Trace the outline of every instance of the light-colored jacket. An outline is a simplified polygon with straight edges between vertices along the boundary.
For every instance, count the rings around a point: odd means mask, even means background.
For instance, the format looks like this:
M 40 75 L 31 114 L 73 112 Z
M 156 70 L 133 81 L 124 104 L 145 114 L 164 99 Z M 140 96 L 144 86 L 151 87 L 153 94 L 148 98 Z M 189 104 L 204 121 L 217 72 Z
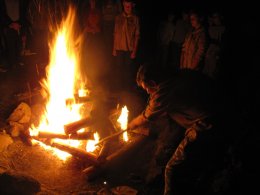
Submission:
M 115 20 L 114 37 L 114 50 L 125 51 L 133 51 L 135 48 L 135 44 L 137 39 L 139 39 L 140 35 L 140 28 L 139 21 L 139 17 L 135 15 L 133 15 L 127 16 L 124 12 L 116 16 Z
M 182 49 L 180 65 L 180 68 L 183 69 L 202 70 L 204 63 L 204 59 L 207 48 L 207 41 L 205 29 L 201 27 L 197 29 L 194 29 L 190 32 L 189 32 L 185 38 Z

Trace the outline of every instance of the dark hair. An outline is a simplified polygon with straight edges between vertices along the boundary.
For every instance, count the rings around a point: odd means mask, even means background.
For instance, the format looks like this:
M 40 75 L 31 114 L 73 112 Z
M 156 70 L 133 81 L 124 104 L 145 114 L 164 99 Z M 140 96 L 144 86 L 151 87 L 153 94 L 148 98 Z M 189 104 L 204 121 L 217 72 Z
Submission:
M 141 65 L 138 70 L 136 78 L 136 83 L 137 81 L 138 86 L 141 86 L 142 82 L 148 86 L 150 81 L 154 81 L 157 85 L 158 84 L 161 82 L 170 78 L 169 72 L 170 74 L 170 72 L 155 65 L 150 64 L 146 63 L 146 64 Z
M 196 16 L 197 19 L 198 17 L 199 22 L 202 23 L 204 22 L 204 15 L 202 11 L 198 9 L 194 9 L 190 10 L 189 16 L 190 15 L 191 16 L 192 15 Z

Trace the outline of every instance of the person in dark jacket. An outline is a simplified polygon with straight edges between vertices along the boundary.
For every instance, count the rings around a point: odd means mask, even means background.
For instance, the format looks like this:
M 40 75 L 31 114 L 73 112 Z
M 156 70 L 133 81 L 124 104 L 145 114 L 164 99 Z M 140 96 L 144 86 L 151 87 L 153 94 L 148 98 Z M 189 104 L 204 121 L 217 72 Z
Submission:
M 210 78 L 197 71 L 185 69 L 169 76 L 161 70 L 157 70 L 150 67 L 159 67 L 157 66 L 141 66 L 137 74 L 137 84 L 143 88 L 150 95 L 147 106 L 143 112 L 129 123 L 128 130 L 135 129 L 140 126 L 154 122 L 164 117 L 168 117 L 170 122 L 178 125 L 171 131 L 176 131 L 175 135 L 172 139 L 176 146 L 173 151 L 170 158 L 166 164 L 165 173 L 165 185 L 164 194 L 186 194 L 200 190 L 197 184 L 203 174 L 213 167 L 219 158 L 218 153 L 221 149 L 221 134 L 216 127 L 215 119 L 218 113 L 216 107 L 219 107 L 217 95 L 214 84 Z

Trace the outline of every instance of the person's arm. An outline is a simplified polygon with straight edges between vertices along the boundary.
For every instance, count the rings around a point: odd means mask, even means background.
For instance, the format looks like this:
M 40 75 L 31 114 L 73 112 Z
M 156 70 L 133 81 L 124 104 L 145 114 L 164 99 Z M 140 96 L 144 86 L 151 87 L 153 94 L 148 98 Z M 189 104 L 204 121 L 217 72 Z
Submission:
M 143 112 L 129 123 L 128 128 L 130 129 L 134 129 L 139 126 L 144 125 L 155 120 L 160 116 L 161 116 L 167 112 L 165 112 L 167 105 L 166 107 L 166 102 L 162 101 L 162 100 L 165 95 L 166 94 L 160 93 L 156 93 L 151 96 L 149 101 L 148 104 Z
M 136 128 L 145 124 L 149 122 L 148 121 L 144 116 L 143 113 L 139 115 L 131 121 L 128 125 L 128 129 L 131 130 L 136 129 Z

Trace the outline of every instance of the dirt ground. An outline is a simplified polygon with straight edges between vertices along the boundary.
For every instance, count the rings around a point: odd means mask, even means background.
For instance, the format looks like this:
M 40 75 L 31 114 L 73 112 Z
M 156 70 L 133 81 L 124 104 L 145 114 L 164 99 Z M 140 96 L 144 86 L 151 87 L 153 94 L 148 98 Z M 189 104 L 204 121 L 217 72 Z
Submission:
M 134 189 L 140 194 L 144 193 L 145 187 L 143 181 L 135 181 L 130 178 L 133 174 L 140 174 L 140 165 L 136 159 L 131 161 L 120 160 L 115 164 L 110 165 L 106 172 L 99 175 L 94 179 L 96 180 L 89 181 L 87 175 L 82 171 L 91 165 L 89 163 L 77 158 L 71 158 L 65 162 L 57 158 L 55 155 L 39 146 L 28 146 L 19 140 L 17 140 L 8 147 L 9 148 L 0 154 L 0 166 L 2 171 L 10 172 L 15 175 L 21 174 L 27 177 L 33 178 L 40 183 L 40 191 L 36 193 L 39 194 L 101 194 L 102 189 L 112 189 L 119 186 L 127 186 Z M 138 158 L 144 163 L 142 159 L 137 155 Z M 133 194 L 132 192 L 127 194 Z

